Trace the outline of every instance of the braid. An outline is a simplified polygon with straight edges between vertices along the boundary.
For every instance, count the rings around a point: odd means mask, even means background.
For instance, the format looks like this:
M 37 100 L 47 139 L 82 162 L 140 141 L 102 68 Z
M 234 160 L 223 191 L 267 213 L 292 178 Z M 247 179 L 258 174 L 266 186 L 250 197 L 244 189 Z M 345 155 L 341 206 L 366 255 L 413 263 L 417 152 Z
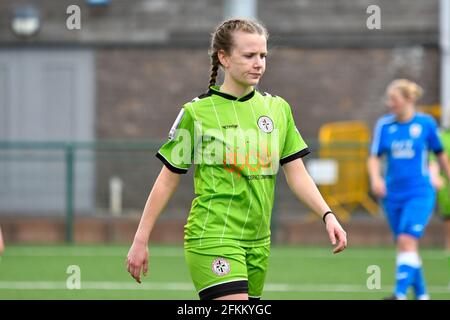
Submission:
M 214 52 L 211 56 L 211 71 L 209 83 L 209 87 L 210 87 L 216 84 L 216 78 L 218 73 L 219 63 L 217 52 Z

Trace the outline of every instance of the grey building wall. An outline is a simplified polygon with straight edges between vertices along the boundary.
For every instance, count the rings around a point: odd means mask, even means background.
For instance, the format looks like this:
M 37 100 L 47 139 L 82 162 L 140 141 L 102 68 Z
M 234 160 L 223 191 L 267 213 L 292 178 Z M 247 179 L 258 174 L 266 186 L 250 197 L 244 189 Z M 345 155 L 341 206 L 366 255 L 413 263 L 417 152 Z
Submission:
M 110 5 L 103 8 L 90 7 L 82 0 L 42 0 L 38 1 L 16 0 L 2 0 L 0 4 L 0 44 L 23 44 L 23 41 L 16 39 L 8 28 L 12 10 L 24 3 L 32 3 L 40 10 L 43 22 L 41 31 L 35 38 L 25 41 L 29 44 L 50 43 L 56 44 L 69 43 L 96 45 L 107 44 L 116 44 L 147 45 L 151 44 L 193 46 L 208 44 L 208 36 L 215 26 L 223 19 L 223 0 L 111 0 Z M 259 18 L 266 24 L 274 38 L 279 43 L 301 46 L 363 46 L 370 45 L 381 46 L 403 44 L 419 44 L 436 45 L 438 41 L 439 1 L 434 0 L 272 0 L 259 0 L 257 9 Z M 82 30 L 72 31 L 67 30 L 65 22 L 67 18 L 66 9 L 70 4 L 77 4 L 81 7 Z M 367 7 L 374 4 L 381 7 L 382 30 L 372 31 L 366 28 Z
M 207 48 L 210 33 L 222 19 L 223 0 L 112 0 L 107 8 L 89 8 L 84 1 L 76 0 L 2 0 L 0 4 L 0 51 L 8 47 L 31 52 L 37 48 L 71 50 L 81 47 L 92 49 L 95 59 L 96 120 L 94 129 L 96 139 L 138 139 L 160 142 L 166 139 L 168 131 L 182 104 L 205 91 L 210 69 Z M 315 140 L 319 129 L 324 122 L 353 119 L 364 120 L 371 126 L 377 117 L 384 112 L 383 97 L 385 87 L 393 78 L 406 77 L 419 82 L 425 89 L 425 95 L 421 103 L 430 104 L 439 102 L 438 0 L 259 0 L 257 13 L 271 33 L 267 71 L 260 85 L 261 90 L 282 96 L 291 104 L 298 127 L 308 142 Z M 113 159 L 107 164 L 110 154 L 96 159 L 96 197 L 98 206 L 107 207 L 108 195 L 108 179 L 119 172 L 125 183 L 124 203 L 127 207 L 142 208 L 151 185 L 161 165 L 152 154 L 139 154 L 143 162 L 122 162 Z M 34 38 L 20 39 L 13 35 L 9 27 L 12 9 L 25 3 L 32 3 L 41 10 L 42 28 Z M 192 197 L 192 185 L 189 179 L 183 179 L 182 189 L 167 210 L 176 213 L 185 213 Z M 70 31 L 65 27 L 67 5 L 79 3 L 82 14 L 82 30 Z M 278 191 L 279 209 L 281 213 L 298 211 L 298 203 L 281 182 Z M 382 30 L 371 30 L 366 29 L 366 7 L 374 3 L 381 7 Z

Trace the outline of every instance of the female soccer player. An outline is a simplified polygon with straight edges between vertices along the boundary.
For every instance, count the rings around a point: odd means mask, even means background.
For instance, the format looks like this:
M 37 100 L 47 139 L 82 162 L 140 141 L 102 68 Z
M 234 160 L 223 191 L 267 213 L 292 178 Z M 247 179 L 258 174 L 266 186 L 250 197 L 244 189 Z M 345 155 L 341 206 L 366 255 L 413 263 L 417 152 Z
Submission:
M 437 156 L 439 163 L 449 177 L 450 171 L 447 158 L 438 135 L 437 125 L 432 117 L 415 111 L 415 102 L 421 97 L 422 89 L 414 82 L 404 79 L 399 79 L 392 82 L 387 89 L 387 103 L 392 113 L 383 116 L 379 119 L 375 127 L 368 166 L 372 189 L 375 195 L 383 199 L 383 204 L 386 216 L 397 244 L 397 261 L 396 284 L 393 296 L 387 299 L 406 299 L 408 289 L 412 284 L 417 299 L 430 299 L 426 290 L 421 261 L 418 251 L 418 241 L 422 236 L 433 211 L 435 200 L 435 193 L 430 180 L 428 165 L 428 154 L 429 150 L 433 151 Z M 387 157 L 387 169 L 385 180 L 381 175 L 381 163 L 380 158 L 385 153 Z
M 132 245 L 127 256 L 127 270 L 137 282 L 141 283 L 141 271 L 145 275 L 148 269 L 148 257 L 147 242 L 156 220 L 176 188 L 180 179 L 180 174 L 186 173 L 191 163 L 195 164 L 194 182 L 196 197 L 193 202 L 185 229 L 185 257 L 195 287 L 201 299 L 231 299 L 244 300 L 261 297 L 267 268 L 270 245 L 270 220 L 274 197 L 275 179 L 280 164 L 283 168 L 288 184 L 295 195 L 302 200 L 323 218 L 335 253 L 342 251 L 347 246 L 346 234 L 325 202 L 305 168 L 301 158 L 310 152 L 296 128 L 290 107 L 282 98 L 258 92 L 254 88 L 265 71 L 267 50 L 267 30 L 259 23 L 251 20 L 235 19 L 226 21 L 218 26 L 212 37 L 210 52 L 212 65 L 208 91 L 183 106 L 170 131 L 168 141 L 159 149 L 157 156 L 164 165 L 151 191 Z M 225 72 L 222 86 L 215 86 L 219 66 Z

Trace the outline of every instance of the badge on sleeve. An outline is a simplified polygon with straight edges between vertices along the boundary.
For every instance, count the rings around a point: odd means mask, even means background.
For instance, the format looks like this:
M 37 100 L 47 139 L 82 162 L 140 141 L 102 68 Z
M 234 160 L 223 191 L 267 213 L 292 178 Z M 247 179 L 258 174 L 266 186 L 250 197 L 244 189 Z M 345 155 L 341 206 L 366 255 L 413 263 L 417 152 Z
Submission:
M 175 134 L 179 124 L 180 123 L 182 118 L 184 114 L 184 108 L 182 108 L 179 113 L 174 122 L 169 132 L 168 138 L 170 139 L 168 140 L 172 140 L 175 138 Z

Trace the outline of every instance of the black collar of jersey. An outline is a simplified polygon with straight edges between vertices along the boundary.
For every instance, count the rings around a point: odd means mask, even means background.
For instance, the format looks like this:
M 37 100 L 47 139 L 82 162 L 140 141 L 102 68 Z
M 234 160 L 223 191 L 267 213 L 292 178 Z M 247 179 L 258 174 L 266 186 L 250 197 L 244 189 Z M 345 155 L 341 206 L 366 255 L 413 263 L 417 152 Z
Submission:
M 249 93 L 246 95 L 242 97 L 238 98 L 230 94 L 225 93 L 218 90 L 218 87 L 213 86 L 209 88 L 208 93 L 209 94 L 215 94 L 220 96 L 224 98 L 229 100 L 243 102 L 248 100 L 252 98 L 255 94 L 256 90 L 254 89 Z

